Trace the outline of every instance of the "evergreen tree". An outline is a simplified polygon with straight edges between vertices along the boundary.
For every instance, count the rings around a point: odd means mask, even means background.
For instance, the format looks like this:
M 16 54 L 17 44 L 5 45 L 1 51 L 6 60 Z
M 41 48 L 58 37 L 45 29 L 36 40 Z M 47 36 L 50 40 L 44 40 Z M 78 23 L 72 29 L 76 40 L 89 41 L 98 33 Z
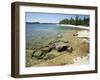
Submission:
M 80 16 L 76 16 L 75 19 L 71 17 L 72 18 L 68 19 L 67 18 L 60 21 L 59 23 L 62 24 L 75 25 L 76 25 L 89 26 L 89 21 L 90 21 L 88 16 L 88 18 L 84 17 L 83 19 L 81 18 L 78 17 Z

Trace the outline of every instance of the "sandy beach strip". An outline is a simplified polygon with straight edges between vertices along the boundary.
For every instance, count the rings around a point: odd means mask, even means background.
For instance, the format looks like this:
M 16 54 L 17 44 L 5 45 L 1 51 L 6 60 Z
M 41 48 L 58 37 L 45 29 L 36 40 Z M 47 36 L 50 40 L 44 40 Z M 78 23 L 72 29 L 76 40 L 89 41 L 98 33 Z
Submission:
M 81 26 L 71 25 L 61 24 L 57 24 L 58 26 L 62 26 L 71 27 L 80 28 L 89 30 L 91 28 L 86 26 Z

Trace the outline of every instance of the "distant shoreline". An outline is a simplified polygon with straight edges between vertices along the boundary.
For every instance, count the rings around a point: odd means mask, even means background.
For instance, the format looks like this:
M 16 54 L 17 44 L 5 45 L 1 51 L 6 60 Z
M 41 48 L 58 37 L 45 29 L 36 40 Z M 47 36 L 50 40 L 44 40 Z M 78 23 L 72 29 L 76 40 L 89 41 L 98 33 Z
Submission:
M 77 25 L 76 27 L 76 25 L 72 25 L 62 24 L 57 24 L 57 26 L 63 26 L 68 27 L 66 26 L 71 27 L 81 28 L 89 30 L 91 28 L 86 26 L 81 26 Z
M 34 22 L 26 22 L 26 24 L 60 24 L 58 23 L 46 23 Z
M 71 25 L 65 24 L 53 23 L 45 23 L 33 22 L 26 22 L 26 24 L 56 24 L 57 26 L 61 26 L 70 27 L 81 28 L 89 30 L 91 28 L 89 26 L 85 26 L 77 25 Z

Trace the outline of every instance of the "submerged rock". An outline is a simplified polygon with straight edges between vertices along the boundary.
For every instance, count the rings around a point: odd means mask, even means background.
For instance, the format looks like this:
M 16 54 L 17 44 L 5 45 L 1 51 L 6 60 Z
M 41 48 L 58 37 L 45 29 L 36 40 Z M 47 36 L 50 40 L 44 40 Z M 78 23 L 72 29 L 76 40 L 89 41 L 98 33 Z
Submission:
M 51 47 L 47 46 L 49 47 L 44 47 L 41 49 L 43 53 L 47 53 L 51 51 L 52 50 Z
M 33 52 L 32 57 L 37 57 L 39 59 L 44 57 L 47 53 L 51 51 L 51 48 L 47 47 L 43 47 L 43 48 L 38 49 Z
M 34 52 L 33 50 L 32 57 L 37 57 L 41 56 L 43 52 L 40 50 L 35 50 Z
M 43 58 L 44 60 L 53 59 L 55 57 L 57 57 L 53 54 L 48 54 L 44 57 Z
M 62 34 L 60 32 L 58 35 L 57 33 L 57 38 L 62 38 Z
M 78 34 L 76 33 L 74 34 L 72 35 L 74 36 L 78 36 Z
M 32 54 L 32 57 L 37 57 L 39 59 L 50 59 L 54 57 L 54 54 L 53 56 L 49 55 L 48 56 L 49 52 L 51 52 L 53 50 L 57 50 L 59 52 L 65 51 L 72 52 L 73 50 L 73 49 L 68 43 L 68 41 L 64 41 L 58 40 L 57 41 L 53 41 L 51 42 L 46 46 L 42 47 L 38 49 L 35 49 Z

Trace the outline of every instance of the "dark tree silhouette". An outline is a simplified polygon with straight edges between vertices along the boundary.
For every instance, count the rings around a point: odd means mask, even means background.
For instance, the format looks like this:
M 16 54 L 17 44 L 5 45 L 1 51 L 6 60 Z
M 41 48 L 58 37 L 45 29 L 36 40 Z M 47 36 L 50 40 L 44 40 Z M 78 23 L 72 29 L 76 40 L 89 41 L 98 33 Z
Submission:
M 88 16 L 88 18 L 84 17 L 83 19 L 81 18 L 78 17 L 80 16 L 76 16 L 75 19 L 71 17 L 72 18 L 68 19 L 66 18 L 60 21 L 59 24 L 63 24 L 76 25 L 89 26 L 89 22 L 90 20 Z

